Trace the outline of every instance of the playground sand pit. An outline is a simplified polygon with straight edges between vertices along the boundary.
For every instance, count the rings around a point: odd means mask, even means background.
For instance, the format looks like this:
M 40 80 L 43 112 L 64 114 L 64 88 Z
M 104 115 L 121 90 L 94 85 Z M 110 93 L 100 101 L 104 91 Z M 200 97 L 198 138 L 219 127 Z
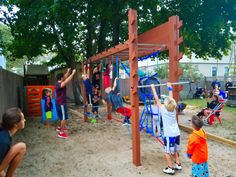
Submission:
M 138 167 L 134 166 L 132 162 L 132 142 L 127 128 L 122 126 L 122 124 L 114 121 L 109 121 L 104 118 L 98 120 L 97 124 L 85 123 L 82 118 L 70 112 L 69 127 L 68 131 L 71 136 L 67 139 L 61 139 L 57 137 L 57 133 L 53 125 L 48 129 L 40 122 L 40 118 L 33 118 L 27 119 L 26 128 L 17 134 L 13 139 L 15 142 L 22 141 L 27 144 L 27 153 L 16 173 L 15 177 L 104 177 L 154 177 L 169 176 L 162 173 L 162 169 L 166 167 L 166 161 L 163 153 L 161 144 L 149 135 L 143 132 L 141 134 L 141 161 L 142 165 Z M 236 163 L 236 149 L 212 141 L 208 141 L 209 145 L 209 168 L 211 176 L 228 177 L 236 176 L 234 167 Z M 191 160 L 187 159 L 185 151 L 187 142 L 188 134 L 181 130 L 181 145 L 182 149 L 181 154 L 183 170 L 176 173 L 176 176 L 183 177 L 187 177 L 191 176 Z M 118 118 L 122 119 L 119 115 L 113 114 Z

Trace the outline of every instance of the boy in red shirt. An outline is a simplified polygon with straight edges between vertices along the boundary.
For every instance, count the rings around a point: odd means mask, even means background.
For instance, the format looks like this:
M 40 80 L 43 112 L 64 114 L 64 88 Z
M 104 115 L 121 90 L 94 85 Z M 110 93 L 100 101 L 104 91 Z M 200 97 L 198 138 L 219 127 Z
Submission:
M 203 124 L 203 122 L 199 117 L 194 115 L 192 118 L 192 126 L 194 130 L 193 131 L 191 135 L 189 136 L 187 148 L 187 156 L 192 159 L 192 176 L 201 177 L 207 177 L 209 176 L 208 167 L 208 162 L 207 164 L 208 158 L 208 152 L 207 137 L 205 132 L 202 128 Z

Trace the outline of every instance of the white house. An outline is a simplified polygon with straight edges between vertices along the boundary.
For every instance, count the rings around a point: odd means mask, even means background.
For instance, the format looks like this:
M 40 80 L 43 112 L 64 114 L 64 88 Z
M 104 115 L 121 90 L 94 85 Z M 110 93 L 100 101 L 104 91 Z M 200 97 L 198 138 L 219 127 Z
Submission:
M 195 58 L 195 55 L 193 55 L 191 59 L 186 56 L 182 56 L 184 57 L 180 60 L 180 63 L 185 64 L 189 64 L 196 65 L 198 68 L 200 73 L 201 73 L 206 77 L 212 77 L 216 76 L 221 77 L 228 76 L 229 74 L 229 68 L 230 64 L 232 61 L 232 57 L 231 55 L 225 56 L 223 56 L 221 60 L 215 60 L 214 58 L 210 58 L 207 60 L 199 59 Z M 143 70 L 145 72 L 150 72 L 154 73 L 154 68 L 168 64 L 169 61 L 167 60 L 163 61 L 159 61 L 157 58 L 155 61 L 152 61 L 150 59 L 143 61 L 139 62 L 139 69 Z

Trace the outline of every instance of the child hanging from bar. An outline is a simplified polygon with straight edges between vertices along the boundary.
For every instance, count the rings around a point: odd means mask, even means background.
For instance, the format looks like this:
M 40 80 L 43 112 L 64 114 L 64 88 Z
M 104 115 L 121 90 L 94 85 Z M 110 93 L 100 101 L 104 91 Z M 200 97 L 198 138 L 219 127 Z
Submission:
M 130 124 L 131 110 L 132 109 L 123 106 L 122 96 L 121 98 L 121 96 L 119 87 L 117 87 L 119 80 L 118 82 L 118 78 L 115 78 L 112 89 L 110 86 L 109 86 L 105 88 L 105 91 L 108 95 L 108 101 L 111 102 L 113 107 L 115 108 L 116 112 L 121 114 L 125 116 L 124 120 L 123 121 L 124 124 Z M 111 81 L 106 81 L 106 82 L 110 82 Z M 103 82 L 105 83 L 105 81 Z M 105 84 L 103 85 L 105 86 Z
M 82 66 L 84 67 L 83 70 L 82 78 L 85 88 L 86 98 L 87 100 L 85 104 L 85 110 L 87 115 L 90 115 L 90 107 L 89 109 L 88 105 L 92 105 L 92 85 L 90 81 L 90 66 L 88 63 L 86 68 L 86 65 Z
M 101 64 L 99 63 L 94 67 L 93 72 L 92 79 L 92 83 L 94 88 L 97 84 L 98 85 L 100 89 L 100 78 L 101 68 Z
M 99 85 L 94 85 L 93 89 L 92 98 L 92 113 L 94 114 L 95 118 L 99 118 L 98 111 L 99 107 L 100 95 L 101 97 Z
M 156 92 L 156 87 L 152 84 L 151 83 L 151 87 L 156 103 L 157 107 L 161 110 L 160 111 L 162 117 L 164 141 L 164 151 L 167 162 L 167 167 L 163 169 L 163 172 L 167 174 L 174 175 L 176 170 L 181 170 L 182 168 L 180 161 L 179 150 L 180 152 L 180 132 L 176 118 L 176 102 L 173 98 L 172 88 L 171 83 L 167 83 L 168 91 L 169 91 L 169 95 L 164 101 L 164 105 L 162 105 Z M 173 164 L 172 161 L 172 157 L 174 157 L 175 162 Z

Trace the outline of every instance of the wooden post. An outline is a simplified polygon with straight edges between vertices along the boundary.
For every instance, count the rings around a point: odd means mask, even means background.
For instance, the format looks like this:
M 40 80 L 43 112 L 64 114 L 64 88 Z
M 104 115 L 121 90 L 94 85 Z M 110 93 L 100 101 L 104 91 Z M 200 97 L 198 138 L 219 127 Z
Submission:
M 81 87 L 83 100 L 84 106 L 84 113 L 87 112 L 87 108 L 85 107 L 86 103 L 88 106 L 87 101 L 85 90 L 85 87 L 83 81 L 82 79 L 82 82 Z M 86 114 L 84 114 L 84 121 L 87 122 L 88 122 L 88 118 Z M 84 68 L 84 64 L 82 61 L 82 74 L 84 74 L 85 73 Z
M 129 55 L 130 75 L 130 95 L 132 114 L 132 149 L 133 161 L 134 165 L 139 166 L 141 165 L 140 152 L 140 140 L 139 119 L 139 105 L 138 84 L 138 49 L 137 42 L 138 44 L 137 24 L 137 13 L 134 9 L 130 9 L 128 14 L 129 20 Z
M 179 21 L 179 17 L 177 16 L 171 16 L 169 19 L 168 32 L 169 40 L 168 44 L 169 52 L 169 82 L 178 82 L 179 80 L 179 76 L 182 75 L 182 70 L 183 69 L 179 68 L 179 60 L 182 59 L 183 54 L 179 52 L 179 44 L 183 42 L 183 38 L 181 37 L 179 37 L 179 29 L 182 25 L 182 21 Z M 176 85 L 174 85 L 173 88 L 173 96 L 176 102 L 177 104 L 179 100 L 179 93 L 182 89 L 182 86 Z M 178 120 L 178 112 L 177 114 L 177 122 Z

